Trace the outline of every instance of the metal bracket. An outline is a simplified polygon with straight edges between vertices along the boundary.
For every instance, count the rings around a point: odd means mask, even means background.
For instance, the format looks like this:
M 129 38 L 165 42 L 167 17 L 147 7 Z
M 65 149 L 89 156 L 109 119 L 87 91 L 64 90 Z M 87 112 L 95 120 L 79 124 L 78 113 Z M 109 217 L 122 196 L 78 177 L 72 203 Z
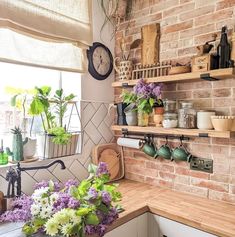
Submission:
M 199 133 L 199 135 L 197 136 L 202 137 L 206 137 L 204 138 L 209 137 L 208 133 Z
M 201 74 L 200 77 L 202 79 L 208 81 L 216 81 L 220 79 L 216 78 L 212 77 L 211 78 L 210 73 L 203 73 L 205 74 Z
M 128 88 L 132 87 L 132 86 L 128 84 L 128 82 L 124 83 L 122 83 L 122 87 L 124 88 Z
M 122 128 L 122 133 L 125 138 L 128 134 L 128 129 L 126 128 Z

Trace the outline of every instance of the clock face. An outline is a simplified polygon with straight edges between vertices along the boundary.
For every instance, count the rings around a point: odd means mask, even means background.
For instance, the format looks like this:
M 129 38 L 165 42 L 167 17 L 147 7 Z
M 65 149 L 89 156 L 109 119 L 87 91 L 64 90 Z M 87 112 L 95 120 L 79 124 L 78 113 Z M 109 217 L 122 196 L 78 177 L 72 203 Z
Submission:
M 101 80 L 105 80 L 111 74 L 113 67 L 113 59 L 112 55 L 110 51 L 106 46 L 101 43 L 97 42 L 94 42 L 92 46 L 91 45 L 88 51 L 87 49 L 87 55 L 89 64 L 88 65 L 88 69 L 89 73 L 93 76 L 94 79 Z
M 106 75 L 108 72 L 110 68 L 110 60 L 108 52 L 102 47 L 98 47 L 94 50 L 93 55 L 93 62 L 95 70 L 101 75 Z

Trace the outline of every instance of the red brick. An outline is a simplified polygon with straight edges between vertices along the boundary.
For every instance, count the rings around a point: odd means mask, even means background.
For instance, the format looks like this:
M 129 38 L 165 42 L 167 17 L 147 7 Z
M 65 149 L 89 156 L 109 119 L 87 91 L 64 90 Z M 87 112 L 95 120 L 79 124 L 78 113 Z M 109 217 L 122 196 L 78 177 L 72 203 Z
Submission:
M 188 11 L 192 9 L 194 9 L 195 3 L 187 3 L 189 4 L 185 4 L 173 7 L 164 11 L 163 13 L 163 17 L 169 17 L 167 16 L 177 15 L 186 11 Z M 188 19 L 184 19 L 182 20 L 186 20 Z
M 227 89 L 223 88 L 221 89 L 214 89 L 212 94 L 213 94 L 214 97 L 229 97 L 231 94 L 231 89 L 229 88 L 225 88 Z
M 174 189 L 177 191 L 190 193 L 195 195 L 203 197 L 207 197 L 208 195 L 208 189 L 199 187 L 184 185 L 182 184 L 174 183 Z
M 217 5 L 216 10 L 220 10 L 231 7 L 235 6 L 235 0 L 224 0 L 217 3 Z
M 206 180 L 194 178 L 191 179 L 191 184 L 195 186 L 206 188 L 217 191 L 222 192 L 227 192 L 229 191 L 229 187 L 228 184 L 221 183 L 213 181 Z
M 193 24 L 193 21 L 191 20 L 189 21 L 187 21 L 183 22 L 168 26 L 164 28 L 163 27 L 162 33 L 167 34 L 167 33 L 171 33 L 184 30 L 191 28 L 192 28 Z
M 185 13 L 180 14 L 179 18 L 181 19 L 179 20 L 185 21 L 183 20 L 187 20 L 191 18 L 195 18 L 201 16 L 214 12 L 215 6 L 213 5 L 207 5 L 209 6 L 205 6 L 200 8 L 194 9 Z
M 226 9 L 224 10 L 218 11 L 214 13 L 205 15 L 203 16 L 198 17 L 195 19 L 195 23 L 196 27 L 198 25 L 202 25 L 206 23 L 204 22 L 210 22 L 210 23 L 226 19 L 231 18 L 233 14 L 233 9 Z

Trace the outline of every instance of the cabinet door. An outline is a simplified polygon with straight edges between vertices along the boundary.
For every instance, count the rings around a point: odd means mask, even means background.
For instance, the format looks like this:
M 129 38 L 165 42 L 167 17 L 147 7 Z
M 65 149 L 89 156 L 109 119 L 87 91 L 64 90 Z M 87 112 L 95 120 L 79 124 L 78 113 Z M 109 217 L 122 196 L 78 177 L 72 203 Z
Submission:
M 148 234 L 147 221 L 147 213 L 135 218 L 128 222 L 120 226 L 109 232 L 104 236 L 106 237 L 148 237 L 147 232 Z
M 216 236 L 202 231 L 188 226 L 182 224 L 165 218 L 158 216 L 154 215 L 154 218 L 155 222 L 158 226 L 157 234 L 150 237 L 216 237 Z

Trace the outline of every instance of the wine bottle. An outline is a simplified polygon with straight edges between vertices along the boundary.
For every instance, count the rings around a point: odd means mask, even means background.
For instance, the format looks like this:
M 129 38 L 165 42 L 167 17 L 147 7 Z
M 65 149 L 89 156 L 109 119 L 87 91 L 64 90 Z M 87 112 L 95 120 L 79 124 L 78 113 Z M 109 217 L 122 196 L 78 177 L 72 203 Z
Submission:
M 219 63 L 219 68 L 228 68 L 229 66 L 230 57 L 231 49 L 230 45 L 228 41 L 227 32 L 227 26 L 223 26 L 222 28 L 221 35 L 221 39 L 219 44 L 217 48 L 217 52 Z

